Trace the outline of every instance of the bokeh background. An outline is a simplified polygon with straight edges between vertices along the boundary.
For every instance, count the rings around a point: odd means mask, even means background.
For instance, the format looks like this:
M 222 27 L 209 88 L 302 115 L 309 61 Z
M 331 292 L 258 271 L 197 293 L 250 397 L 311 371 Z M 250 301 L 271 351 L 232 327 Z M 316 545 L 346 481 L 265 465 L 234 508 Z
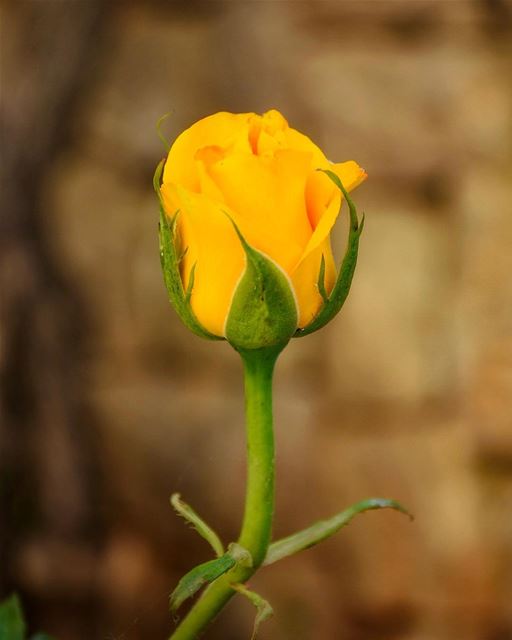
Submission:
M 225 343 L 207 343 L 187 332 L 169 306 L 160 271 L 157 244 L 157 204 L 150 184 L 154 167 L 165 152 L 154 128 L 160 115 L 171 112 L 162 129 L 170 139 L 200 117 L 219 110 L 262 112 L 276 107 L 337 161 L 356 159 L 370 174 L 355 200 L 368 216 L 353 289 L 341 315 L 322 332 L 292 343 L 278 365 L 276 383 L 278 485 L 275 533 L 279 537 L 368 496 L 397 497 L 417 515 L 413 524 L 394 512 L 368 513 L 320 547 L 266 569 L 251 584 L 273 603 L 276 616 L 262 627 L 261 640 L 506 640 L 512 638 L 512 4 L 506 0 L 278 0 L 184 1 L 14 0 L 3 2 L 1 19 L 2 189 L 1 256 L 0 596 L 15 590 L 22 596 L 32 630 L 44 629 L 60 640 L 156 640 L 166 638 L 172 627 L 166 599 L 182 573 L 211 556 L 208 547 L 170 510 L 169 495 L 177 490 L 228 540 L 236 538 L 242 509 L 245 475 L 241 368 L 236 355 Z M 225 611 L 206 637 L 227 640 L 249 639 L 254 611 L 242 599 Z M 342 223 L 334 243 L 344 247 Z

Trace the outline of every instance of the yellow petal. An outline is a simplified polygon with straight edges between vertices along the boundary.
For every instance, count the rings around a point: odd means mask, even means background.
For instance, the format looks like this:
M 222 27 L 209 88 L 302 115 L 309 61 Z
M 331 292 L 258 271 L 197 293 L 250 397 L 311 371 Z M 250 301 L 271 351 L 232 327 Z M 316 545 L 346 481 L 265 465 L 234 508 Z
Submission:
M 200 323 L 213 334 L 223 337 L 225 322 L 231 302 L 232 296 L 245 265 L 245 256 L 239 239 L 228 216 L 232 214 L 227 208 L 201 194 L 194 193 L 179 185 L 164 183 L 162 190 L 166 210 L 171 211 L 179 209 L 178 230 L 183 248 L 187 248 L 183 261 L 182 276 L 185 290 L 189 283 L 191 271 L 195 263 L 194 281 L 191 298 L 191 307 Z
M 180 134 L 171 147 L 164 170 L 163 181 L 182 185 L 192 191 L 198 191 L 198 178 L 196 168 L 195 155 L 198 149 L 209 146 L 216 146 L 250 152 L 251 148 L 249 142 L 249 120 L 254 114 L 249 113 L 237 114 L 225 112 L 219 112 L 197 122 Z
M 310 174 L 307 180 L 305 195 L 306 206 L 310 223 L 313 229 L 316 229 L 319 221 L 331 203 L 336 194 L 340 194 L 338 190 L 326 174 L 321 171 L 313 170 Z
M 253 114 L 250 119 L 249 127 L 250 127 L 249 135 L 252 151 L 255 155 L 260 155 L 271 154 L 277 150 L 285 147 L 285 133 L 289 127 L 288 123 L 284 117 L 276 110 L 271 110 L 262 115 Z
M 312 163 L 311 167 L 312 169 L 323 168 L 329 168 L 330 163 L 329 162 L 321 150 L 310 138 L 296 130 L 291 128 L 286 131 L 285 137 L 286 141 L 286 148 L 307 152 L 311 154 Z
M 192 267 L 198 261 L 198 248 L 193 228 L 190 220 L 190 216 L 184 215 L 181 208 L 183 204 L 182 200 L 179 195 L 176 185 L 162 184 L 161 190 L 165 211 L 169 217 L 177 216 L 176 235 L 177 233 L 177 253 L 183 256 L 180 265 L 180 274 L 185 291 L 189 284 Z
M 214 180 L 215 190 L 206 178 L 201 184 L 201 189 L 206 191 L 214 197 L 222 194 L 223 201 L 230 209 L 249 243 L 272 258 L 289 274 L 301 257 L 310 239 L 312 232 L 305 206 L 304 194 L 307 176 L 310 170 L 310 157 L 307 153 L 288 150 L 278 150 L 271 156 L 258 156 L 250 154 L 230 154 L 219 160 L 208 163 L 205 159 L 205 168 L 209 179 Z
M 261 116 L 262 124 L 263 129 L 271 135 L 273 135 L 279 132 L 286 131 L 289 127 L 288 123 L 286 119 L 279 111 L 275 109 L 271 109 L 265 113 Z
M 314 213 L 313 220 L 315 228 L 302 257 L 295 271 L 291 275 L 298 299 L 300 313 L 299 326 L 304 327 L 314 318 L 322 304 L 321 296 L 318 292 L 317 286 L 321 257 L 323 253 L 326 264 L 325 277 L 325 288 L 329 294 L 335 282 L 336 271 L 330 246 L 330 234 L 339 213 L 342 196 L 339 190 L 333 183 L 328 176 L 321 172 L 316 171 L 309 176 L 306 192 L 306 200 L 311 208 L 312 201 L 317 209 L 308 208 L 308 213 Z M 366 173 L 354 162 L 348 162 L 331 165 L 331 169 L 337 174 L 347 190 L 353 189 L 366 178 Z
M 340 179 L 345 189 L 349 192 L 358 186 L 367 178 L 367 172 L 354 161 L 347 161 L 340 163 L 333 163 L 330 168 Z
M 330 293 L 334 285 L 336 277 L 336 270 L 330 244 L 330 238 L 326 237 L 324 241 L 303 260 L 301 262 L 291 277 L 297 299 L 299 310 L 299 317 L 298 326 L 302 328 L 308 325 L 314 318 L 323 304 L 323 300 L 319 292 L 318 285 L 318 280 L 322 256 L 324 256 L 325 266 L 324 284 L 327 294 Z
M 319 221 L 331 203 L 335 196 L 340 196 L 340 191 L 328 176 L 321 171 L 313 171 L 308 178 L 306 188 L 306 204 L 309 218 L 313 228 L 316 229 Z M 353 161 L 349 161 L 336 164 L 328 163 L 328 167 L 320 167 L 330 169 L 339 177 L 346 190 L 350 191 L 359 185 L 367 176 L 366 172 Z
M 310 203 L 322 204 L 323 209 L 319 206 L 316 210 L 310 209 L 308 211 L 313 219 L 314 231 L 306 248 L 303 258 L 316 249 L 330 233 L 339 213 L 342 195 L 338 189 L 326 174 L 322 172 L 314 172 L 319 175 L 320 179 L 309 176 L 306 192 L 306 201 Z M 331 165 L 331 170 L 337 174 L 346 190 L 350 191 L 361 183 L 367 176 L 366 172 L 353 161 Z M 313 190 L 315 198 L 312 197 Z M 308 188 L 310 191 L 308 197 Z

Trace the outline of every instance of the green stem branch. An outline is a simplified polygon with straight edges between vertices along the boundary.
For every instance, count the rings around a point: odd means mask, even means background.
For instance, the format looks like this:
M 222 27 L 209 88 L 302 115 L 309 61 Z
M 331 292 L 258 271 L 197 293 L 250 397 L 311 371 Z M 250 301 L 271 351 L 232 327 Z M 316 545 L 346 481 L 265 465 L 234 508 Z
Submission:
M 250 552 L 252 559 L 252 567 L 247 567 L 238 565 L 209 586 L 171 636 L 169 640 L 195 640 L 236 593 L 231 585 L 246 582 L 264 561 L 270 541 L 274 507 L 274 446 L 272 404 L 272 381 L 275 362 L 284 345 L 277 347 L 240 351 L 244 367 L 246 424 L 247 442 L 247 484 L 244 516 L 238 543 Z

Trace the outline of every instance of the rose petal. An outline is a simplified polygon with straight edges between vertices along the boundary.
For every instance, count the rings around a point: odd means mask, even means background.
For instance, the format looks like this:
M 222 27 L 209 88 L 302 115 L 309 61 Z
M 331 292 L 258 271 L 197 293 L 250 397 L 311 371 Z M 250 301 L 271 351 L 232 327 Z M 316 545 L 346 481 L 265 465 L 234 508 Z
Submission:
M 163 181 L 183 185 L 189 190 L 197 192 L 199 183 L 196 169 L 195 156 L 198 149 L 209 146 L 218 146 L 224 148 L 231 148 L 239 151 L 244 150 L 251 153 L 248 135 L 249 131 L 249 120 L 254 114 L 249 113 L 237 114 L 225 112 L 219 112 L 197 122 L 180 134 L 171 147 L 164 170 Z
M 307 152 L 311 154 L 312 161 L 311 166 L 312 169 L 321 168 L 329 168 L 330 163 L 329 162 L 319 147 L 307 136 L 292 128 L 288 128 L 285 134 L 285 144 L 286 148 Z
M 244 235 L 249 243 L 272 258 L 288 273 L 295 267 L 310 239 L 312 232 L 305 207 L 304 192 L 311 161 L 309 154 L 290 150 L 277 150 L 273 156 L 261 156 L 242 154 L 229 154 L 220 160 L 211 162 L 203 161 L 208 178 L 214 182 L 215 190 L 206 178 L 201 184 L 201 188 L 211 194 L 222 194 L 223 200 L 233 213 L 235 220 L 244 230 Z
M 199 322 L 209 331 L 223 337 L 225 320 L 231 303 L 232 296 L 245 265 L 245 257 L 240 241 L 228 216 L 233 214 L 226 207 L 210 199 L 204 195 L 191 192 L 180 185 L 164 184 L 161 189 L 167 211 L 179 210 L 178 229 L 183 247 L 187 249 L 183 259 L 182 274 L 185 290 L 189 283 L 191 271 L 195 263 L 194 281 L 191 298 L 191 306 Z
M 320 219 L 326 211 L 335 196 L 340 195 L 339 190 L 329 177 L 321 171 L 313 171 L 308 178 L 306 188 L 306 203 L 309 219 L 314 230 L 316 228 Z M 328 166 L 318 167 L 324 169 L 328 168 L 337 174 L 346 190 L 349 191 L 356 187 L 366 178 L 366 174 L 362 168 L 353 161 L 344 162 L 336 164 L 328 163 Z
M 300 313 L 299 316 L 298 326 L 302 328 L 306 326 L 314 319 L 323 303 L 318 287 L 318 280 L 322 256 L 324 256 L 325 263 L 324 284 L 327 294 L 330 293 L 334 285 L 336 277 L 336 269 L 330 244 L 330 239 L 328 236 L 324 241 L 311 252 L 301 262 L 291 277 L 298 303 Z
M 308 212 L 313 224 L 315 224 L 314 231 L 303 255 L 302 260 L 317 248 L 330 233 L 339 213 L 342 195 L 327 175 L 320 171 L 316 171 L 309 176 L 306 191 L 306 201 L 308 205 Z M 346 190 L 350 191 L 360 184 L 367 176 L 366 172 L 353 161 L 330 165 L 331 170 L 337 174 Z

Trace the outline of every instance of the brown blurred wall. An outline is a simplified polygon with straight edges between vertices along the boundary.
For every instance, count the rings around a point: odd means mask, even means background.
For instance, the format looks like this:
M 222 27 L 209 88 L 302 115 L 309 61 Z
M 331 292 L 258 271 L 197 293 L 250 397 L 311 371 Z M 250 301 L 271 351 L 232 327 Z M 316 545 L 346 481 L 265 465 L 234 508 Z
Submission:
M 229 540 L 237 536 L 244 491 L 243 401 L 239 361 L 227 345 L 204 342 L 188 333 L 168 305 L 157 253 L 157 207 L 150 183 L 154 167 L 164 151 L 154 129 L 160 115 L 171 112 L 163 128 L 170 139 L 191 123 L 212 112 L 281 110 L 293 126 L 309 134 L 333 160 L 357 159 L 370 176 L 355 198 L 367 219 L 353 291 L 340 317 L 319 334 L 292 343 L 278 364 L 275 403 L 278 451 L 277 537 L 371 495 L 398 498 L 417 515 L 413 524 L 393 512 L 370 513 L 320 547 L 261 572 L 252 585 L 271 601 L 277 615 L 261 629 L 261 640 L 506 640 L 512 637 L 512 205 L 512 5 L 508 1 L 294 0 L 127 2 L 25 0 L 2 3 L 3 206 L 0 241 L 2 421 L 0 429 L 0 596 L 17 589 L 25 602 L 32 630 L 44 629 L 60 640 L 158 640 L 172 629 L 166 598 L 184 571 L 209 557 L 207 546 L 172 513 L 167 497 L 177 490 Z M 231 640 L 249 638 L 254 613 L 245 601 L 232 604 L 205 637 Z M 335 242 L 344 243 L 341 223 Z

